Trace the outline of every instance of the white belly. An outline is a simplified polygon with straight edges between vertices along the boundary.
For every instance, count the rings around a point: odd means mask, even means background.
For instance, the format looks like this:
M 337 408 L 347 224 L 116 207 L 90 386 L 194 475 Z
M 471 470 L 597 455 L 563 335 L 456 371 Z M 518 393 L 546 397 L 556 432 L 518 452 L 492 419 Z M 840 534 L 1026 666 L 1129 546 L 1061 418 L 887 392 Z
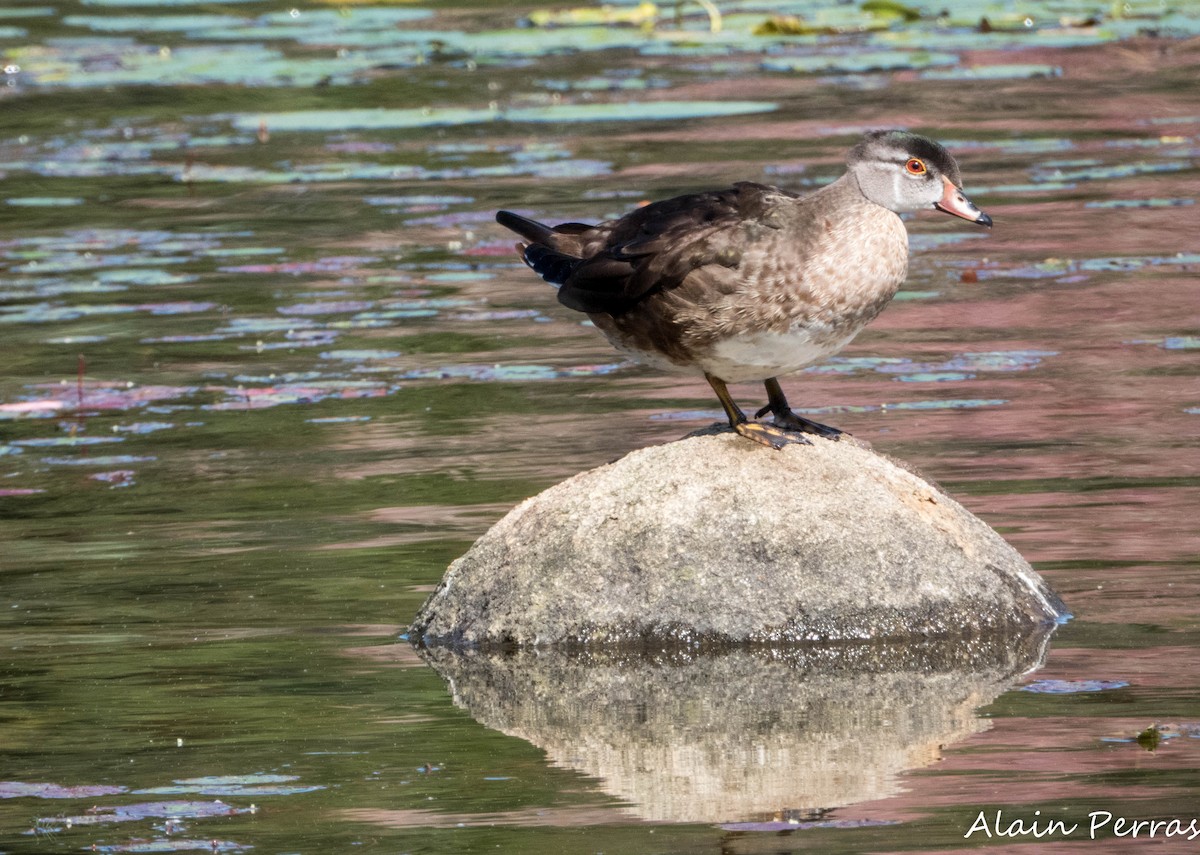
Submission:
M 817 325 L 796 326 L 784 333 L 760 332 L 725 339 L 715 345 L 707 355 L 696 361 L 704 371 L 728 382 L 740 382 L 765 379 L 795 372 L 841 350 L 853 339 L 858 330 L 847 332 L 844 328 L 837 331 Z

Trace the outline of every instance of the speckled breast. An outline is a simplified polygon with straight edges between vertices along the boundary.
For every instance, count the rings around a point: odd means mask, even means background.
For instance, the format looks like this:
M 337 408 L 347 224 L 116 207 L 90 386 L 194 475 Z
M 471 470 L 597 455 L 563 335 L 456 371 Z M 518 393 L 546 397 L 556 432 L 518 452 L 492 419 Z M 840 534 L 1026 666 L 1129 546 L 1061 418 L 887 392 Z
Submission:
M 643 362 L 665 370 L 708 373 L 730 382 L 757 380 L 792 373 L 839 351 L 889 303 L 906 276 L 908 251 L 907 233 L 898 215 L 877 206 L 865 204 L 823 224 L 822 234 L 803 257 L 792 259 L 777 246 L 765 245 L 759 251 L 746 253 L 736 271 L 696 271 L 695 280 L 641 303 L 638 310 L 616 319 L 604 314 L 592 319 L 618 349 Z

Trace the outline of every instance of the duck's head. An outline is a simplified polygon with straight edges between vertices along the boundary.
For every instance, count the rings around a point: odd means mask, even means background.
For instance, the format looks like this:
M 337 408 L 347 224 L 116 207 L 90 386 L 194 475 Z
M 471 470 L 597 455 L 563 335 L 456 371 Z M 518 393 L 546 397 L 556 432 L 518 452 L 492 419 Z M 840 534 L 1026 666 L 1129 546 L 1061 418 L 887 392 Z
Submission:
M 849 169 L 856 179 L 863 194 L 871 201 L 898 213 L 933 208 L 988 227 L 992 225 L 992 219 L 980 210 L 964 195 L 958 165 L 946 149 L 936 142 L 925 137 L 899 130 L 870 131 L 851 151 L 848 158 Z

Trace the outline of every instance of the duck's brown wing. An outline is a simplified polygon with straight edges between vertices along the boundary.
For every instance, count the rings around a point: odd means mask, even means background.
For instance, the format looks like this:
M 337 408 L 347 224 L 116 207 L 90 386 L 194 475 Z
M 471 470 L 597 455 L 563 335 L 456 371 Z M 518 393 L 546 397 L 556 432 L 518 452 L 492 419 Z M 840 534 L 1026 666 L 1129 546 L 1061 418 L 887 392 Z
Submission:
M 647 205 L 621 218 L 593 226 L 571 223 L 551 228 L 502 211 L 496 219 L 531 242 L 520 248 L 526 262 L 548 281 L 561 285 L 557 296 L 562 304 L 582 312 L 621 315 L 651 293 L 676 287 L 694 270 L 711 265 L 735 269 L 755 231 L 774 231 L 784 226 L 779 205 L 796 197 L 773 187 L 745 182 L 724 190 L 682 196 Z

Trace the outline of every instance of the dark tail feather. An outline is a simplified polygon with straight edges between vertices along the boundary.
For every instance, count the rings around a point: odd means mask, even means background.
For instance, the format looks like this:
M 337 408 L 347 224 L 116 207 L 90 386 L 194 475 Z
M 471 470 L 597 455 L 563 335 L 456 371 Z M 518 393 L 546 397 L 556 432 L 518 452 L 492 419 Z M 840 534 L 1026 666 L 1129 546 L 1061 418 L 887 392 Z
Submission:
M 571 222 L 559 224 L 551 227 L 508 211 L 499 211 L 496 215 L 497 222 L 524 238 L 531 243 L 541 243 L 566 254 L 578 253 L 579 243 L 576 236 L 592 231 L 596 226 L 588 224 Z
M 553 231 L 550 227 L 508 211 L 498 211 L 496 215 L 496 221 L 506 228 L 516 233 L 531 243 L 540 244 L 551 243 Z

